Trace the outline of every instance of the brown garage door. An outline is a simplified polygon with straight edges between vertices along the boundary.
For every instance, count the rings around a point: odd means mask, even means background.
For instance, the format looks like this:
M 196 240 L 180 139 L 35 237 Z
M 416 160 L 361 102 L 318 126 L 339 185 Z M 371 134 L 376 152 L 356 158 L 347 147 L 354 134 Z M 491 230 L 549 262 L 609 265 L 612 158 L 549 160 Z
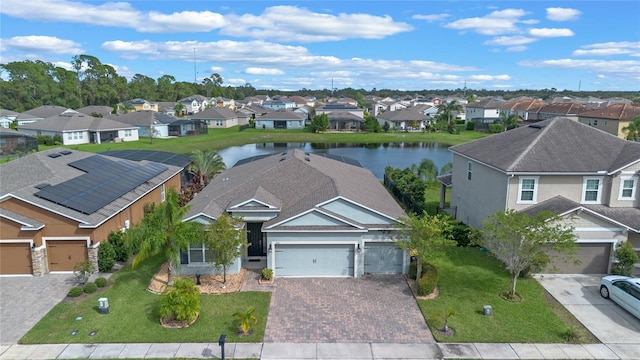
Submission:
M 87 252 L 87 244 L 86 240 L 49 240 L 46 242 L 47 246 L 47 255 L 49 267 L 49 271 L 73 271 L 74 267 L 77 263 L 88 259 Z
M 4 275 L 17 274 L 32 274 L 32 268 L 30 244 L 28 243 L 0 243 L 0 274 Z
M 577 250 L 573 258 L 569 259 L 562 259 L 562 256 L 557 257 L 552 261 L 556 268 L 556 273 L 574 274 L 604 274 L 608 273 L 608 268 L 611 252 L 611 243 L 579 243 Z M 574 260 L 579 260 L 579 264 L 574 264 Z

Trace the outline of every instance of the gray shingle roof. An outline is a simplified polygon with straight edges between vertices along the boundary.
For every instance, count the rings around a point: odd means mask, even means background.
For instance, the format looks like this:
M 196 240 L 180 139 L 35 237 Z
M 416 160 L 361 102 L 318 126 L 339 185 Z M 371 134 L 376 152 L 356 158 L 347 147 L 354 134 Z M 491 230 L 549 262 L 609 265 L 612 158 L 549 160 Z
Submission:
M 33 195 L 40 190 L 34 186 L 43 183 L 54 185 L 59 184 L 85 174 L 86 173 L 68 165 L 69 163 L 94 156 L 104 156 L 72 150 L 70 154 L 52 158 L 47 155 L 67 150 L 62 148 L 55 148 L 48 150 L 28 155 L 4 164 L 0 165 L 0 201 L 13 197 L 32 204 L 36 206 L 78 221 L 88 226 L 96 226 L 118 213 L 147 193 L 180 172 L 182 168 L 166 165 L 166 170 L 138 187 L 106 205 L 92 214 L 88 215 Z M 107 157 L 115 161 L 123 161 L 135 164 L 139 163 L 122 159 Z
M 136 126 L 149 126 L 152 124 L 169 124 L 177 120 L 175 117 L 162 113 L 157 112 L 149 110 L 143 110 L 121 114 L 111 114 L 106 116 L 107 118 L 123 123 Z
M 23 225 L 23 230 L 37 230 L 42 228 L 45 224 L 37 220 L 28 217 L 0 207 L 0 217 L 2 217 L 19 223 Z
M 24 114 L 27 114 L 31 117 L 44 119 L 52 116 L 59 115 L 66 111 L 71 109 L 60 106 L 44 105 L 39 107 L 25 111 Z
M 568 199 L 561 196 L 556 196 L 541 203 L 528 207 L 522 211 L 530 215 L 534 215 L 542 211 L 549 211 L 555 214 L 566 214 L 580 209 L 584 209 L 609 220 L 623 225 L 636 232 L 640 232 L 640 209 L 629 207 L 611 207 L 604 205 L 583 205 Z
M 70 113 L 72 114 L 57 115 L 32 123 L 25 124 L 20 126 L 20 129 L 43 130 L 58 132 L 70 131 L 97 130 L 105 130 L 131 129 L 135 127 L 128 124 L 106 118 L 101 118 L 79 113 Z
M 289 151 L 284 155 L 280 153 L 243 163 L 226 170 L 220 174 L 190 202 L 191 207 L 185 218 L 191 218 L 200 214 L 215 218 L 233 206 L 251 199 L 257 199 L 281 209 L 278 217 L 264 224 L 269 226 L 315 208 L 321 203 L 338 197 L 342 197 L 360 205 L 394 219 L 398 219 L 406 215 L 401 208 L 369 170 L 311 153 L 307 154 L 298 149 Z
M 558 117 L 459 145 L 449 147 L 452 152 L 478 161 L 506 172 L 553 173 L 596 173 L 600 171 L 615 172 L 621 168 L 640 161 L 640 144 L 623 140 L 615 136 L 563 117 Z
M 282 111 L 274 111 L 266 114 L 260 117 L 259 120 L 305 120 L 305 114 L 303 114 L 287 110 Z
M 198 119 L 207 120 L 211 119 L 213 120 L 222 119 L 220 120 L 237 118 L 239 114 L 227 108 L 212 107 L 201 111 L 191 116 L 192 119 Z

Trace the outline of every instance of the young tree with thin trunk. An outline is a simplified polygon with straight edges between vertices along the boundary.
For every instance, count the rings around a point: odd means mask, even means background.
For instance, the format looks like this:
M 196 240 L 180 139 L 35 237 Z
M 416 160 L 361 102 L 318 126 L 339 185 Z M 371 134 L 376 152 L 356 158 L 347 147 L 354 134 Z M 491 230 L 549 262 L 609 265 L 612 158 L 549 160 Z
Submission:
M 188 207 L 180 207 L 178 201 L 178 193 L 171 187 L 167 192 L 165 201 L 153 208 L 143 219 L 140 223 L 131 227 L 125 234 L 125 240 L 134 249 L 133 243 L 139 243 L 139 250 L 132 262 L 133 267 L 152 256 L 161 255 L 169 262 L 168 273 L 168 285 L 173 285 L 173 265 L 180 266 L 180 250 L 187 251 L 190 242 L 196 241 L 204 237 L 202 224 L 195 222 L 182 222 L 183 217 L 188 212 Z
M 517 299 L 516 286 L 519 275 L 528 269 L 535 268 L 544 269 L 551 261 L 548 251 L 555 251 L 567 256 L 568 261 L 576 247 L 576 237 L 573 231 L 573 227 L 567 225 L 564 219 L 548 211 L 542 211 L 533 216 L 526 213 L 512 210 L 494 212 L 484 223 L 484 227 L 481 231 L 482 235 L 481 243 L 486 248 L 499 260 L 503 263 L 510 274 L 510 287 L 508 293 L 509 299 Z
M 239 217 L 235 217 L 228 213 L 224 213 L 215 221 L 211 222 L 207 230 L 204 239 L 205 246 L 214 255 L 214 267 L 223 269 L 223 284 L 226 284 L 226 273 L 227 267 L 231 265 L 243 254 L 245 249 L 250 245 L 247 242 L 245 232 L 242 227 L 243 223 L 243 219 Z
M 403 228 L 401 231 L 401 235 L 397 242 L 399 247 L 409 252 L 416 257 L 417 272 L 416 279 L 420 279 L 422 270 L 422 265 L 427 262 L 442 255 L 444 251 L 447 247 L 456 247 L 456 242 L 448 238 L 447 231 L 450 224 L 444 216 L 440 215 L 432 216 L 425 212 L 421 215 L 409 214 L 408 218 L 402 219 L 403 223 Z

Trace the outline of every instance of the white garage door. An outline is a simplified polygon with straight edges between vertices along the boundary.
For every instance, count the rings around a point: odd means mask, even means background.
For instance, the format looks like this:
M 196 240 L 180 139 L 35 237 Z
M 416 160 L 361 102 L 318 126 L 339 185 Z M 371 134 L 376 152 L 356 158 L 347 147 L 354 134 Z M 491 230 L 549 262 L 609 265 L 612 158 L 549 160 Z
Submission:
M 354 245 L 334 244 L 311 245 L 291 244 L 281 245 L 275 245 L 275 276 L 353 276 L 354 272 Z

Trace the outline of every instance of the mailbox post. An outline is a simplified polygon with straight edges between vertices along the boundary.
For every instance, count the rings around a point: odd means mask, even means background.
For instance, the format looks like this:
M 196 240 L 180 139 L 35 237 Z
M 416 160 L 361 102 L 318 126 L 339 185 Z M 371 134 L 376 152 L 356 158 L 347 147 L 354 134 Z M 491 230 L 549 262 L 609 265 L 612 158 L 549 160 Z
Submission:
M 224 360 L 225 358 L 225 354 L 224 347 L 226 339 L 226 335 L 225 334 L 221 334 L 219 338 L 219 345 L 221 348 L 221 359 Z

